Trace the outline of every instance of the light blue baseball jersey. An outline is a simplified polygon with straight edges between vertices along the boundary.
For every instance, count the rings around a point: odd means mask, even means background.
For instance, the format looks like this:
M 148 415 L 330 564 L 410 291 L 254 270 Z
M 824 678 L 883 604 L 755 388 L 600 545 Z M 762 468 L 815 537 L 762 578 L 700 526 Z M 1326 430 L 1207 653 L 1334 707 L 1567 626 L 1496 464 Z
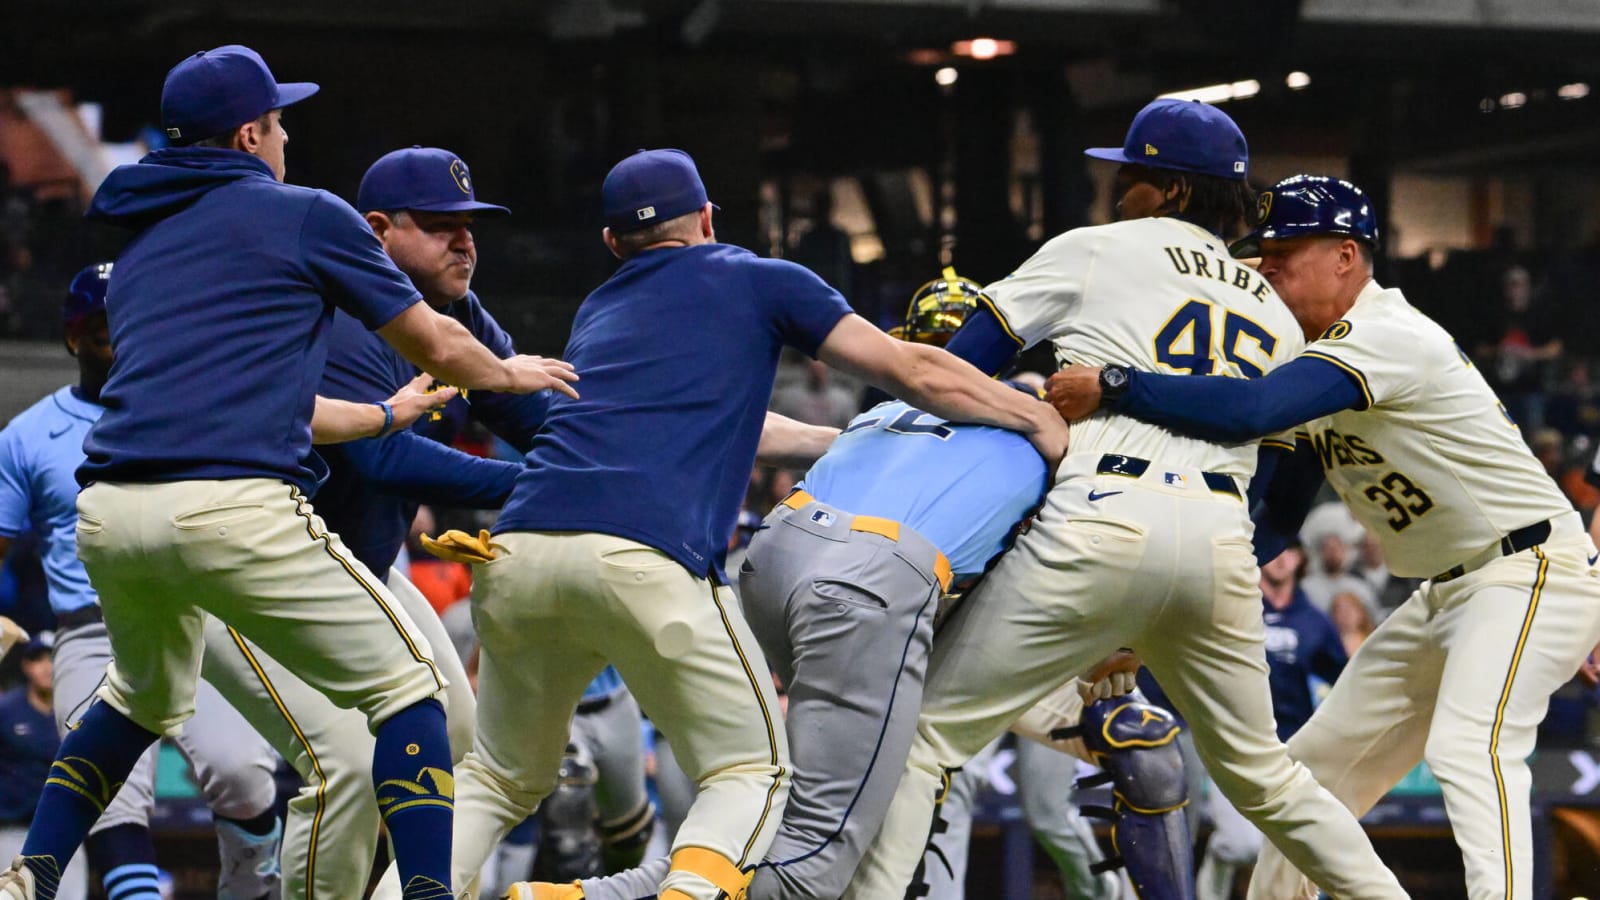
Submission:
M 625 686 L 620 675 L 613 666 L 607 665 L 591 682 L 586 689 L 582 697 L 583 701 L 599 700 L 614 695 Z
M 12 419 L 0 434 L 0 537 L 13 538 L 30 526 L 42 537 L 44 552 L 43 562 L 51 605 L 57 615 L 98 603 L 98 598 L 76 553 L 76 499 L 79 489 L 74 473 L 84 460 L 83 440 L 91 425 L 100 417 L 105 408 L 78 398 L 71 387 L 62 387 Z
M 1006 547 L 1012 528 L 1039 503 L 1047 486 L 1045 463 L 1029 442 L 1019 434 L 987 426 L 951 422 L 897 401 L 881 404 L 857 416 L 806 475 L 800 486 L 820 501 L 853 513 L 892 519 L 916 531 L 945 553 L 957 578 L 981 575 L 988 561 Z

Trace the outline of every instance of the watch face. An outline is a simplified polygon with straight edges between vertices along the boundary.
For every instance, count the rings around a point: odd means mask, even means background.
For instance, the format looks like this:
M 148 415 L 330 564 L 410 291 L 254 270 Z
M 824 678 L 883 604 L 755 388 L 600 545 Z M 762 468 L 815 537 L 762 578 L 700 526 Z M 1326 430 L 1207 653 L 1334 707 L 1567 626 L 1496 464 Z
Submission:
M 1109 367 L 1102 370 L 1101 380 L 1104 386 L 1114 388 L 1119 388 L 1124 387 L 1127 381 L 1127 376 L 1126 372 L 1119 368 L 1111 368 Z

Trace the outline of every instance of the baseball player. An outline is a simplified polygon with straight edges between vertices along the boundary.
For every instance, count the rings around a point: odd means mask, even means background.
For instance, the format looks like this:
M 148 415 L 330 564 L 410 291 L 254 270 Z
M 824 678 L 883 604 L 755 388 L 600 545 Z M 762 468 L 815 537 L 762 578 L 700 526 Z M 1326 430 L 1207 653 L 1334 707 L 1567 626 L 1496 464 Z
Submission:
M 1048 481 L 1045 463 L 1021 435 L 995 427 L 951 422 L 897 401 L 876 406 L 853 420 L 791 495 L 771 512 L 752 540 L 740 574 L 740 602 L 750 626 L 790 699 L 785 725 L 794 764 L 789 803 L 765 859 L 757 866 L 747 894 L 756 900 L 838 897 L 880 823 L 914 734 L 935 614 L 946 591 L 971 584 L 1009 542 L 1018 522 L 1038 505 Z M 943 342 L 959 323 L 980 288 L 950 270 L 915 293 L 902 336 L 927 343 Z M 670 863 L 663 858 L 631 873 L 569 885 L 531 884 L 513 886 L 513 900 L 625 900 L 654 895 Z M 1038 738 L 1056 724 L 1077 724 L 1079 703 L 1036 732 Z M 1183 880 L 1188 878 L 1187 835 L 1173 845 L 1184 852 Z M 1179 896 L 1166 890 L 1150 896 Z
M 802 267 L 716 243 L 704 184 L 688 155 L 674 149 L 637 152 L 614 167 L 603 184 L 607 245 L 624 263 L 579 309 L 567 350 L 586 374 L 583 401 L 556 400 L 500 521 L 473 588 L 475 623 L 482 641 L 478 733 L 473 751 L 461 767 L 455 871 L 462 880 L 478 870 L 489 849 L 548 793 L 567 738 L 567 722 L 586 685 L 607 662 L 614 663 L 653 722 L 670 734 L 683 767 L 700 783 L 700 794 L 676 837 L 671 869 L 659 888 L 663 898 L 703 900 L 742 893 L 780 823 L 791 776 L 773 685 L 720 567 L 755 455 L 779 352 L 787 344 L 851 374 L 905 394 L 936 415 L 1019 429 L 1049 458 L 1066 444 L 1060 418 L 1041 417 L 1036 401 L 986 378 L 941 350 L 895 341 L 852 313 L 840 295 Z
M 345 307 L 421 366 L 456 386 L 530 392 L 555 386 L 573 393 L 569 366 L 536 358 L 499 359 L 453 320 L 430 310 L 351 207 L 327 193 L 284 185 L 283 108 L 313 95 L 316 84 L 278 84 L 259 54 L 231 45 L 195 54 L 172 68 L 162 89 L 162 125 L 176 146 L 112 171 L 92 201 L 89 216 L 135 229 L 107 295 L 110 337 L 118 352 L 101 395 L 106 411 L 85 436 L 77 533 L 79 555 L 99 593 L 114 656 L 97 698 L 64 740 L 21 855 L 0 877 L 0 898 L 53 900 L 60 871 L 148 745 L 192 716 L 204 622 L 213 615 L 288 665 L 337 704 L 362 709 L 376 738 L 372 774 L 408 898 L 450 897 L 451 760 L 440 693 L 447 686 L 422 635 L 385 586 L 327 530 L 305 496 L 320 475 L 312 438 L 347 437 L 390 427 L 391 407 L 315 400 L 333 308 Z
M 1259 228 L 1233 249 L 1240 256 L 1261 256 L 1261 273 L 1274 284 L 1311 342 L 1300 357 L 1267 378 L 1245 381 L 1134 374 L 1111 395 L 1075 389 L 1103 374 L 1079 369 L 1062 377 L 1057 390 L 1070 413 L 1093 402 L 1191 434 L 1233 442 L 1300 425 L 1295 455 L 1279 465 L 1258 528 L 1259 552 L 1267 553 L 1296 527 L 1324 477 L 1377 540 L 1394 575 L 1428 579 L 1364 643 L 1322 705 L 1289 744 L 1290 751 L 1351 810 L 1362 814 L 1422 759 L 1436 773 L 1464 863 L 1469 897 L 1530 898 L 1533 872 L 1527 759 L 1551 693 L 1571 678 L 1600 638 L 1600 572 L 1580 518 L 1528 449 L 1484 379 L 1443 329 L 1371 277 L 1379 227 L 1363 192 L 1349 182 L 1321 176 L 1295 176 L 1262 195 Z M 1290 898 L 1313 893 L 1292 861 L 1267 849 L 1257 866 L 1251 897 Z M 1332 889 L 1322 875 L 1306 872 L 1321 888 Z
M 1074 426 L 1072 447 L 1036 521 L 943 626 L 949 636 L 931 654 L 920 729 L 893 806 L 845 897 L 882 899 L 903 888 L 916 866 L 943 769 L 963 763 L 1051 689 L 1120 646 L 1134 649 L 1188 718 L 1199 754 L 1225 795 L 1276 843 L 1340 897 L 1404 897 L 1353 816 L 1289 757 L 1274 734 L 1248 515 L 1240 486 L 1255 470 L 1256 445 L 1182 438 L 1124 416 L 1099 414 Z M 1008 278 L 984 289 L 987 300 L 948 347 L 989 371 L 998 371 L 1018 350 L 1049 339 L 1061 361 L 1136 358 L 1151 368 L 1256 377 L 1275 368 L 1301 348 L 1299 329 L 1261 276 L 1228 260 L 1223 239 L 1250 210 L 1245 139 L 1225 113 L 1204 104 L 1158 99 L 1136 115 L 1122 147 L 1088 150 L 1089 156 L 1117 161 L 1118 223 L 1072 230 L 1048 242 Z
M 302 776 L 304 786 L 292 801 L 284 830 L 284 899 L 358 897 L 366 890 L 379 837 L 381 813 L 367 782 L 376 744 L 361 713 L 339 708 L 253 642 L 234 631 L 221 649 L 207 648 L 207 664 L 231 669 L 225 692 Z M 429 603 L 393 565 L 419 501 L 496 509 L 508 495 L 520 465 L 473 456 L 447 446 L 467 417 L 436 409 L 415 426 L 321 449 L 330 473 L 315 496 L 328 530 L 339 535 L 355 558 L 381 579 L 433 648 L 450 648 L 449 638 Z M 356 202 L 390 257 L 433 308 L 457 321 L 500 359 L 515 356 L 511 341 L 469 288 L 477 260 L 470 229 L 474 215 L 508 213 L 503 207 L 477 201 L 470 171 L 455 154 L 436 148 L 408 148 L 381 157 L 364 176 Z M 381 401 L 416 377 L 415 367 L 352 315 L 336 311 L 319 396 L 363 404 Z M 525 446 L 542 420 L 547 400 L 542 396 L 472 391 L 471 412 L 508 440 Z M 475 703 L 465 671 L 455 653 L 440 651 L 433 659 L 448 680 L 446 700 L 451 756 L 456 762 L 470 749 Z
M 64 302 L 65 345 L 79 363 L 78 385 L 60 388 L 17 416 L 0 433 L 0 559 L 9 551 L 12 540 L 29 527 L 42 536 L 49 597 L 59 627 L 53 655 L 55 719 L 63 736 L 91 701 L 112 654 L 96 593 L 76 555 L 77 483 L 72 474 L 83 461 L 82 437 L 105 410 L 99 398 L 113 357 L 106 326 L 105 299 L 111 263 L 86 267 L 72 280 Z M 282 829 L 273 811 L 275 759 L 269 747 L 207 681 L 201 681 L 196 692 L 197 713 L 173 739 L 190 764 L 216 821 L 222 870 L 218 896 L 227 900 L 255 900 L 274 891 L 279 881 L 277 852 Z M 155 854 L 147 827 L 155 797 L 156 747 L 151 747 L 140 759 L 121 790 L 91 830 L 85 849 L 107 892 L 121 898 L 157 898 Z

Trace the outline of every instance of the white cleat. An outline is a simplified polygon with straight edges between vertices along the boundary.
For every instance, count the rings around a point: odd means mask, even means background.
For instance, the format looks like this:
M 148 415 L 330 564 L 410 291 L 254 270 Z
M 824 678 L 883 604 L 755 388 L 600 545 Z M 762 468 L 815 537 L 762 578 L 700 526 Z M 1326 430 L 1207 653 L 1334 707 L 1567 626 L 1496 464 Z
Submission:
M 37 900 L 34 873 L 24 864 L 23 857 L 17 856 L 9 868 L 0 873 L 0 897 L 4 900 Z

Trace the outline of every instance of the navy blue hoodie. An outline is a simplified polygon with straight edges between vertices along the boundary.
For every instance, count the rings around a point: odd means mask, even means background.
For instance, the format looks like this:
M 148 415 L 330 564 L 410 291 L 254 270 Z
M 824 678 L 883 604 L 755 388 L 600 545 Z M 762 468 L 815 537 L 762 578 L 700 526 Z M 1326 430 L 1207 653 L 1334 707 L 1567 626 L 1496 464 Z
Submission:
M 279 183 L 265 162 L 244 152 L 207 148 L 156 150 L 134 165 L 116 167 L 96 193 L 87 216 L 138 231 L 117 261 L 108 289 L 107 308 L 115 360 L 100 398 L 107 411 L 85 438 L 86 461 L 78 471 L 78 481 L 155 482 L 265 477 L 284 481 L 310 492 L 323 468 L 311 449 L 310 419 L 327 354 L 326 342 L 335 307 L 346 310 L 369 329 L 378 329 L 421 298 L 419 292 L 393 264 L 366 223 L 348 204 L 331 193 Z

